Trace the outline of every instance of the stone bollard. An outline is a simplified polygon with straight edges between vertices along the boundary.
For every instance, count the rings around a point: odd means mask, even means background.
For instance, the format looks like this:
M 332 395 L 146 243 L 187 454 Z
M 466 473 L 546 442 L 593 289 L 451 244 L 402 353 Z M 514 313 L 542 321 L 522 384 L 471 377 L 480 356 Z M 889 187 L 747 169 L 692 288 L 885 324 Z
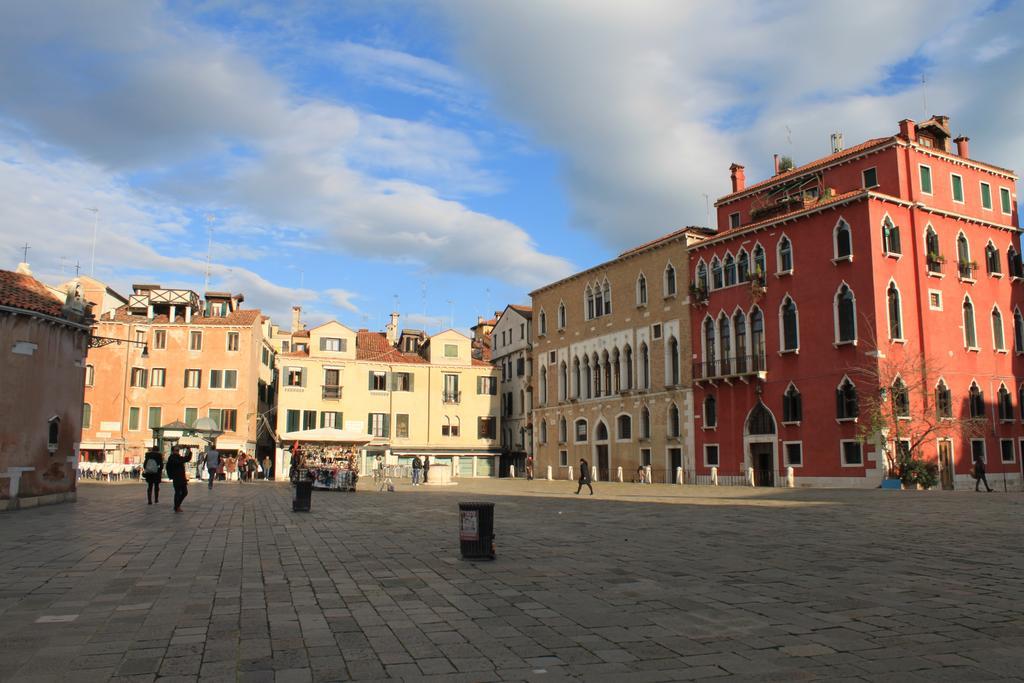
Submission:
M 787 481 L 787 488 L 795 488 L 795 472 L 793 467 L 789 466 L 787 469 L 787 475 L 786 473 Z
M 547 466 L 547 480 L 549 481 L 553 480 L 553 473 L 552 466 L 548 465 L 550 466 Z
M 645 483 L 650 484 L 652 483 L 652 468 L 649 464 L 644 469 Z
M 753 467 L 748 467 L 747 472 L 747 476 L 750 487 L 755 487 L 755 475 Z
M 675 484 L 681 485 L 684 483 L 683 478 L 683 471 L 682 467 L 677 467 L 675 473 Z
M 711 467 L 711 480 L 713 486 L 719 486 L 718 473 L 718 467 Z
M 569 466 L 567 470 L 567 479 L 571 481 L 575 480 L 573 467 Z
M 509 468 L 509 477 L 513 479 L 515 478 L 515 467 L 510 465 Z
M 597 465 L 591 465 L 591 480 L 597 482 L 595 481 L 599 481 L 599 473 Z
M 623 484 L 623 470 L 621 466 L 620 465 L 617 469 L 617 473 L 618 481 Z

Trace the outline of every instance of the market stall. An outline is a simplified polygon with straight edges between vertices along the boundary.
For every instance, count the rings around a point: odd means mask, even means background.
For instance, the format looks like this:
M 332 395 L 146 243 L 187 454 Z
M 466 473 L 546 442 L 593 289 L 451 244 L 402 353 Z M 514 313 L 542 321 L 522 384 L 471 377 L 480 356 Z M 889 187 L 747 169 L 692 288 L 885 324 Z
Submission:
M 359 473 L 357 462 L 358 448 L 370 442 L 373 438 L 368 435 L 330 428 L 317 429 L 284 433 L 279 435 L 282 446 L 298 452 L 308 477 L 312 478 L 314 488 L 325 490 L 337 490 L 354 491 Z

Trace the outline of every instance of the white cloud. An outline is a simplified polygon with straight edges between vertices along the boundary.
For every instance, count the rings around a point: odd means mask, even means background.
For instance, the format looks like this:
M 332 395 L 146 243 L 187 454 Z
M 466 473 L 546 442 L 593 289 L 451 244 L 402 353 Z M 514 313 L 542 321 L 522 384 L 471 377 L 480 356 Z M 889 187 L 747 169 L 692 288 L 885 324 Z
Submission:
M 328 289 L 326 293 L 332 304 L 338 307 L 353 313 L 359 313 L 360 309 L 351 300 L 360 296 L 356 293 L 341 289 Z

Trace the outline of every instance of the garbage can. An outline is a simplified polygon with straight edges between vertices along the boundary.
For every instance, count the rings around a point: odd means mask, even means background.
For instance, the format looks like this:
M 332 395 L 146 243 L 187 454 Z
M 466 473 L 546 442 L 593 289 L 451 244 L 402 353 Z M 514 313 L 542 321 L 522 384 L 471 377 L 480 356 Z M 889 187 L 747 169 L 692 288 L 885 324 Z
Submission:
M 293 505 L 293 511 L 298 512 L 309 512 L 311 509 L 311 500 L 313 485 L 313 481 L 308 476 L 306 470 L 299 470 L 294 486 Z
M 495 556 L 493 525 L 494 521 L 494 503 L 486 502 L 465 502 L 459 504 L 459 534 L 462 559 L 494 560 Z

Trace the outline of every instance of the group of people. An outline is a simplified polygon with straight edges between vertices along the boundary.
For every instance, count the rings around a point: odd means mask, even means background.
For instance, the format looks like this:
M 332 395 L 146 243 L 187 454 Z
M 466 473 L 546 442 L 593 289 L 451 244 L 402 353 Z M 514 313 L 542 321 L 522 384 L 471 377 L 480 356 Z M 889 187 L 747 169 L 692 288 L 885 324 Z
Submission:
M 142 466 L 143 478 L 147 484 L 147 504 L 159 503 L 159 492 L 164 470 L 174 489 L 174 512 L 180 512 L 181 504 L 188 494 L 187 464 L 193 461 L 193 453 L 191 447 L 174 445 L 165 463 L 163 455 L 159 450 L 153 449 L 146 452 Z M 202 480 L 202 470 L 206 469 L 208 488 L 212 490 L 214 481 L 232 458 L 226 458 L 213 446 L 206 449 L 195 461 L 196 479 Z M 270 471 L 270 457 L 265 457 L 262 466 L 257 465 L 255 457 L 242 454 L 238 456 L 239 470 L 239 481 L 250 481 L 255 478 L 256 471 L 262 469 L 266 478 Z
M 422 460 L 418 455 L 413 458 L 412 465 L 412 485 L 416 486 L 420 485 L 420 478 L 422 472 L 422 483 L 428 483 L 429 477 L 430 461 L 430 457 L 425 455 Z M 378 455 L 377 458 L 378 467 L 382 470 L 384 465 L 382 457 Z

